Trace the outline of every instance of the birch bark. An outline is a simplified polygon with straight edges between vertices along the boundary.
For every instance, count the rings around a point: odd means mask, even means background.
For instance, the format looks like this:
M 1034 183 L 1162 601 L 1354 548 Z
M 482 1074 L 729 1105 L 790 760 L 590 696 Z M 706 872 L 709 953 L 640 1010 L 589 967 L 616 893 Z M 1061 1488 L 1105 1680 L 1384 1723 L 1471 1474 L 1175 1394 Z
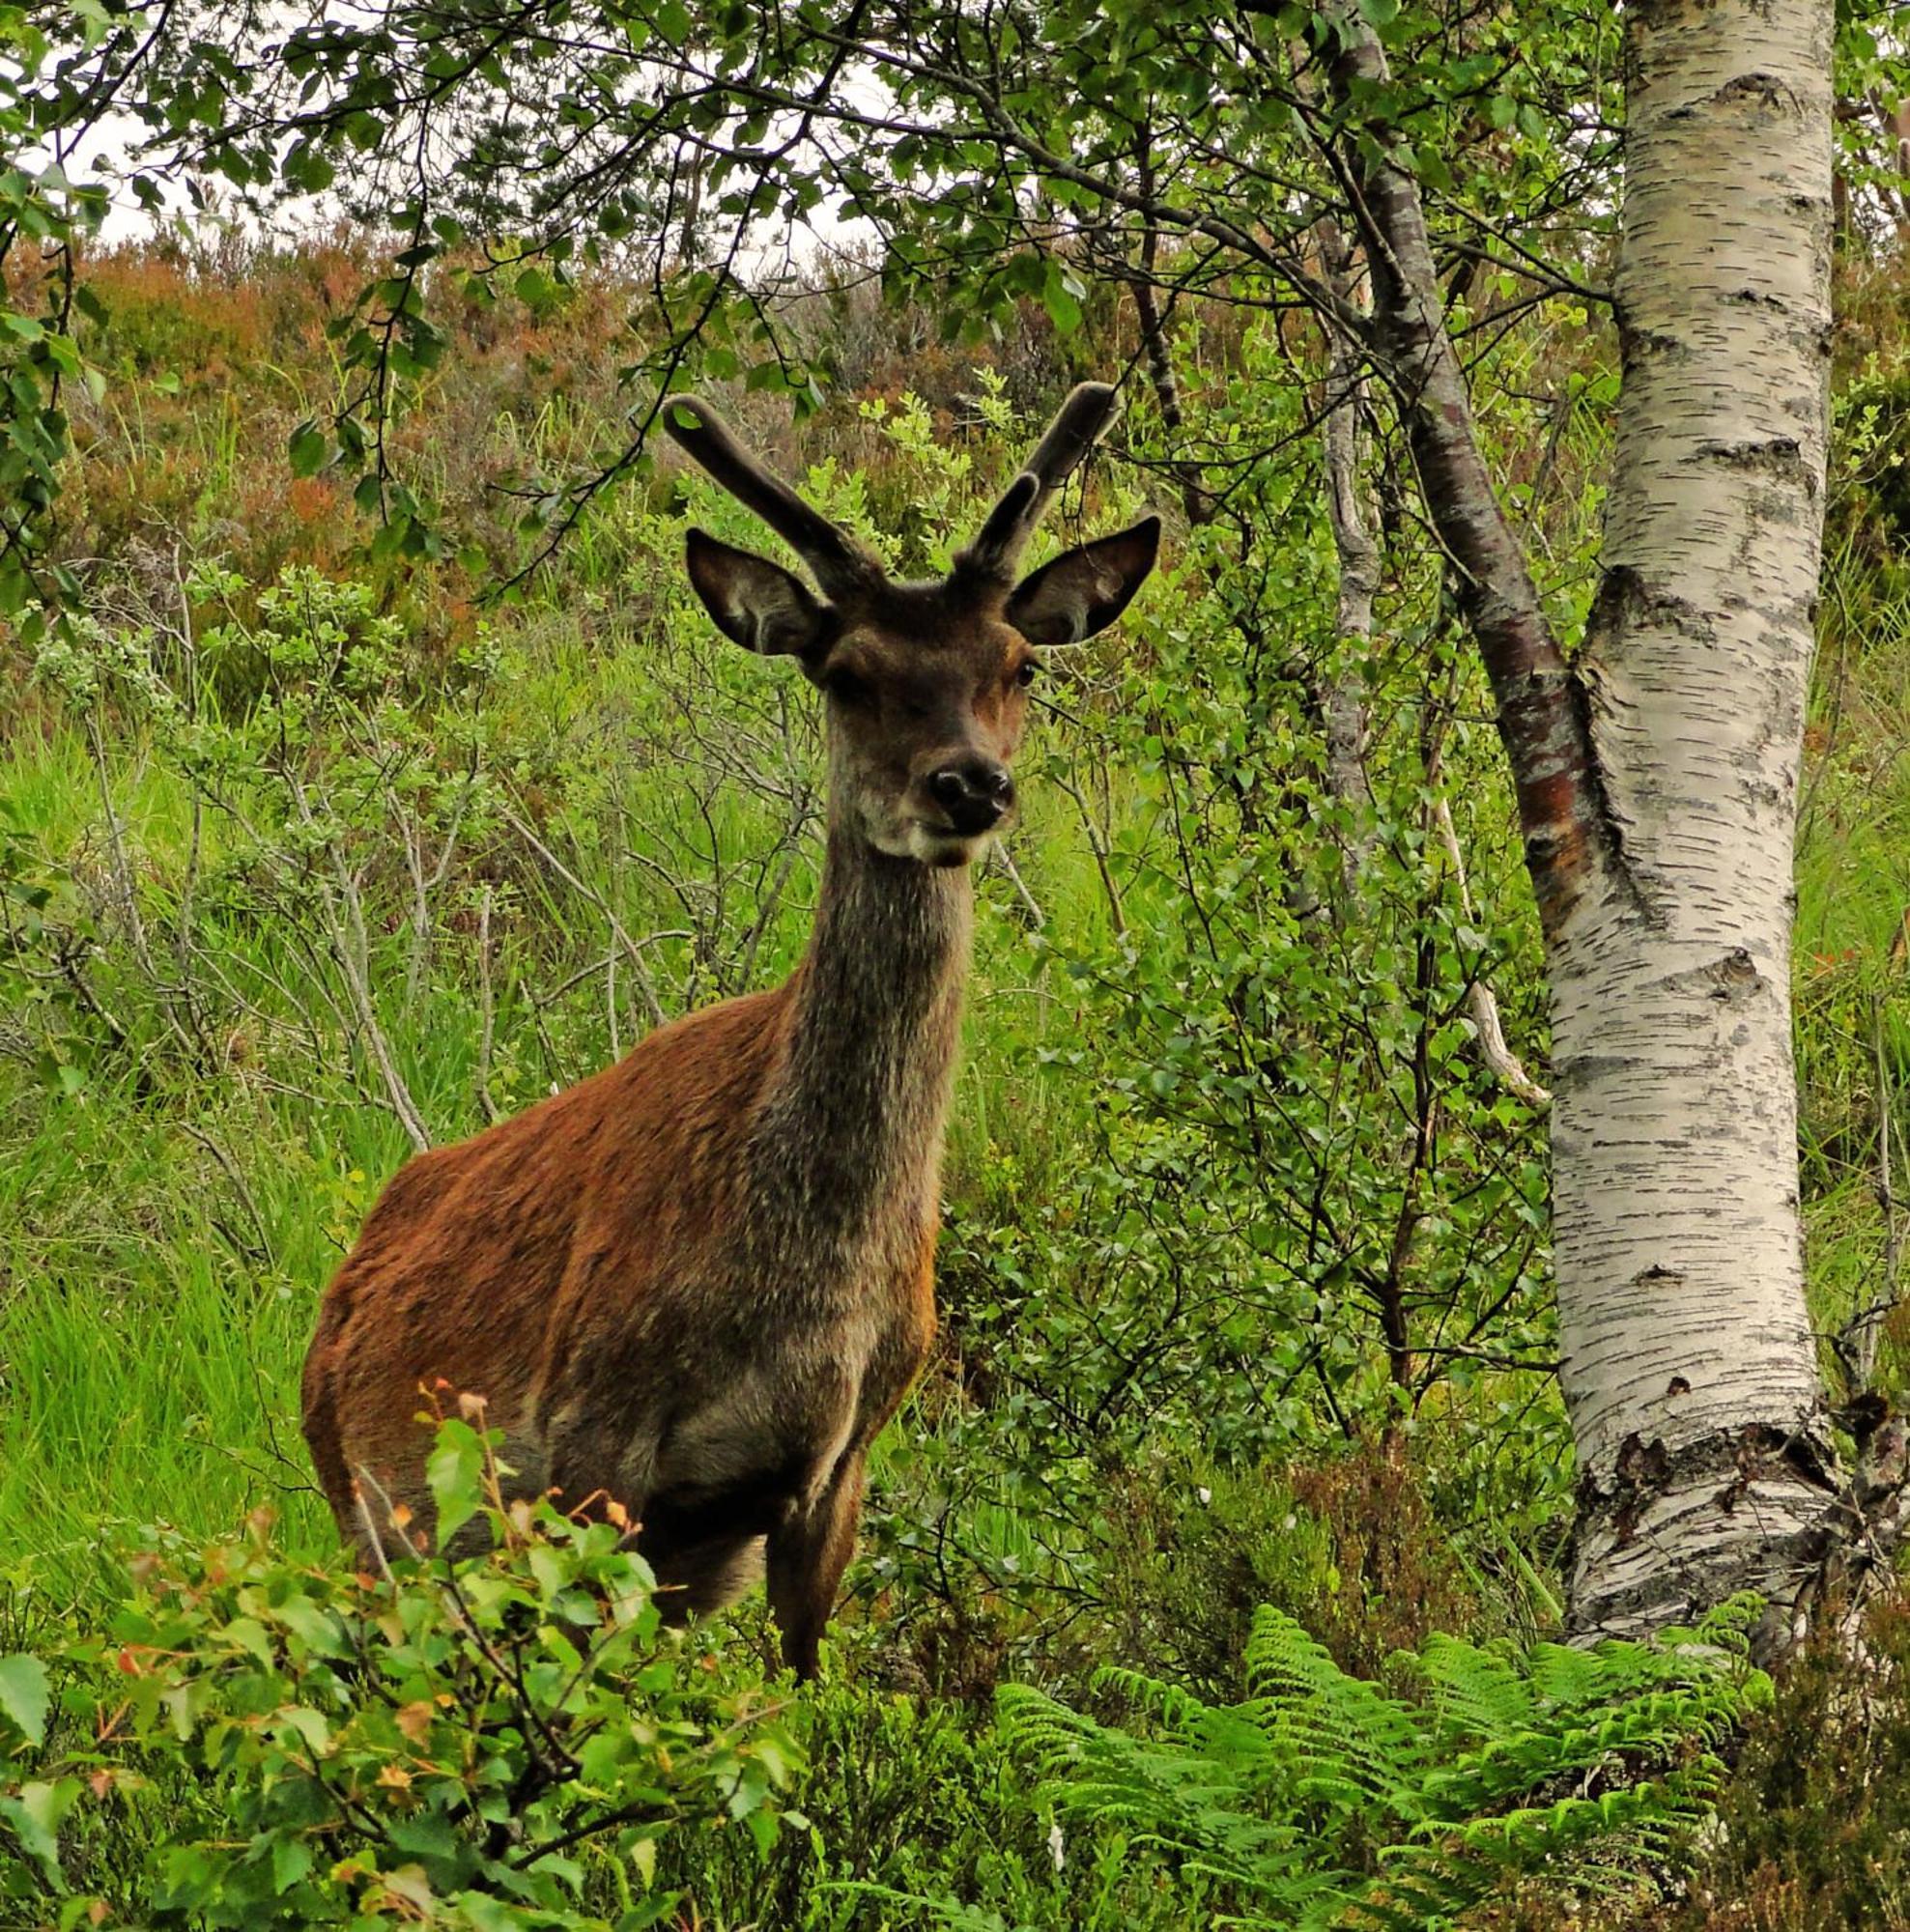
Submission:
M 1748 1586 L 1786 1603 L 1820 1555 L 1837 1484 L 1802 1277 L 1789 983 L 1794 815 L 1822 531 L 1830 329 L 1832 5 L 1822 0 L 1634 0 L 1626 9 L 1626 186 L 1615 291 L 1624 372 L 1599 596 L 1577 667 L 1612 843 L 1597 888 L 1580 896 L 1552 936 L 1555 1246 L 1564 1385 L 1580 1459 L 1579 1519 L 1570 1588 L 1576 1621 L 1586 1631 L 1647 1629 Z
M 1354 654 L 1369 650 L 1382 567 L 1381 548 L 1371 529 L 1361 492 L 1360 414 L 1366 401 L 1362 350 L 1341 327 L 1327 324 L 1326 391 L 1322 428 L 1326 475 L 1328 514 L 1338 568 L 1335 630 L 1340 656 L 1320 693 L 1326 746 L 1326 781 L 1330 795 L 1353 814 L 1355 821 L 1342 856 L 1349 888 L 1354 883 L 1372 848 L 1372 833 L 1355 826 L 1361 807 L 1372 804 L 1366 763 L 1370 733 L 1369 711 L 1352 668 Z M 1356 309 L 1353 252 L 1335 222 L 1321 224 L 1320 246 L 1328 286 L 1350 309 Z
M 1599 596 L 1578 659 L 1559 651 L 1480 456 L 1463 376 L 1446 334 L 1417 185 L 1383 138 L 1340 147 L 1374 271 L 1374 345 L 1395 391 L 1430 514 L 1460 574 L 1461 600 L 1493 685 L 1546 939 L 1553 1003 L 1554 1236 L 1564 1388 L 1580 1463 L 1569 1614 L 1581 1634 L 1645 1632 L 1753 1587 L 1788 1611 L 1846 1527 L 1802 1283 L 1789 992 L 1793 825 L 1820 551 L 1827 428 L 1831 221 L 1831 0 L 1630 0 L 1625 13 L 1628 120 L 1624 218 L 1615 288 L 1624 372 Z M 1349 111 L 1386 75 L 1383 49 L 1357 10 L 1341 6 L 1335 100 Z

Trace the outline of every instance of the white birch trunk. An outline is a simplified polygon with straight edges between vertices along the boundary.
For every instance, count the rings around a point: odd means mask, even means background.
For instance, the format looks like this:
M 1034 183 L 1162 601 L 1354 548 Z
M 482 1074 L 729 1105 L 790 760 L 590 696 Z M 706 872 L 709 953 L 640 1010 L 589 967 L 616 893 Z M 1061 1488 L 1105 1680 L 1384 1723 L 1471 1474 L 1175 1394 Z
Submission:
M 1354 668 L 1370 653 L 1375 602 L 1381 584 L 1382 552 L 1369 525 L 1360 488 L 1360 414 L 1366 399 L 1361 353 L 1341 329 L 1329 325 L 1323 439 L 1327 481 L 1327 507 L 1338 570 L 1335 629 L 1338 658 L 1319 692 L 1325 741 L 1325 777 L 1328 792 L 1352 819 L 1342 851 L 1347 886 L 1354 885 L 1370 853 L 1374 835 L 1358 821 L 1372 801 L 1366 762 L 1371 731 L 1369 713 Z M 1352 307 L 1356 301 L 1350 249 L 1334 224 L 1322 223 L 1321 243 L 1329 288 Z
M 1571 1581 L 1574 1622 L 1582 1632 L 1646 1630 L 1751 1586 L 1786 1605 L 1824 1547 L 1836 1479 L 1802 1275 L 1789 984 L 1794 811 L 1819 564 L 1826 449 L 1831 215 L 1831 0 L 1635 0 L 1626 10 L 1628 120 L 1624 220 L 1615 285 L 1625 369 L 1599 598 L 1579 668 L 1613 850 L 1552 935 L 1556 1268 L 1564 1381 L 1581 1468 L 1579 1523 Z

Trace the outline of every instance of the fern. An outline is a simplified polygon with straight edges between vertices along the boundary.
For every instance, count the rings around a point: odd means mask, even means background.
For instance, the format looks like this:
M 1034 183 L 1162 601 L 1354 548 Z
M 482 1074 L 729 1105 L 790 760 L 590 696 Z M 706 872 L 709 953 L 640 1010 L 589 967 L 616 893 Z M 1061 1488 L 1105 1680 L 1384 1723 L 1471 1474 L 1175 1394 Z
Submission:
M 1235 1923 L 1281 1932 L 1436 1932 L 1515 1875 L 1541 1871 L 1587 1885 L 1619 1862 L 1661 1852 L 1711 1804 L 1722 1768 L 1714 1752 L 1750 1707 L 1769 1697 L 1769 1681 L 1748 1662 L 1748 1634 L 1758 1605 L 1747 1598 L 1725 1605 L 1694 1629 L 1666 1632 L 1655 1643 L 1607 1642 L 1594 1648 L 1477 1646 L 1441 1634 L 1394 1662 L 1422 1693 L 1410 1701 L 1343 1672 L 1304 1628 L 1270 1606 L 1257 1612 L 1245 1660 L 1246 1700 L 1222 1708 L 1135 1672 L 1107 1669 L 1096 1681 L 1142 1714 L 1143 1728 L 1107 1726 L 1027 1687 L 1002 1687 L 997 1707 L 1011 1745 L 1038 1770 L 1043 1802 L 1079 1825 L 1117 1828 L 1234 1889 L 1242 1909 Z

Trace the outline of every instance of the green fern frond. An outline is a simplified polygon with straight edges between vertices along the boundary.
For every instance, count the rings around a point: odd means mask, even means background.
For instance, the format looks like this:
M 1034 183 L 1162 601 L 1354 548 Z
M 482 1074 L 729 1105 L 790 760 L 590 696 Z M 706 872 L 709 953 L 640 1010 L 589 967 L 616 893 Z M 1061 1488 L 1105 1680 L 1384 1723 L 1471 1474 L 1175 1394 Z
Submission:
M 946 1896 L 918 1896 L 870 1883 L 856 1881 L 829 1881 L 818 1887 L 819 1890 L 836 1891 L 907 1908 L 915 1917 L 951 1932 L 1015 1932 L 997 1913 Z
M 1529 1675 L 1521 1670 L 1517 1653 L 1484 1650 L 1436 1632 L 1417 1654 L 1402 1653 L 1394 1662 L 1413 1671 L 1426 1682 L 1441 1734 L 1455 1739 L 1497 1737 L 1531 1726 L 1535 1689 Z
M 1246 1699 L 1222 1708 L 1138 1673 L 1106 1670 L 1096 1680 L 1134 1708 L 1145 1731 L 1107 1726 L 1024 1687 L 1003 1687 L 997 1703 L 1005 1734 L 1041 1774 L 1042 1802 L 1079 1824 L 1113 1826 L 1237 1891 L 1242 1911 L 1232 1922 L 1271 1932 L 1432 1932 L 1491 1894 L 1512 1875 L 1541 1869 L 1588 1887 L 1647 1853 L 1662 1854 L 1712 1803 L 1723 1769 L 1713 1752 L 1770 1688 L 1747 1659 L 1756 1602 L 1739 1599 L 1699 1623 L 1650 1643 L 1482 1648 L 1443 1634 L 1397 1661 L 1425 1686 L 1424 1701 L 1407 1702 L 1343 1671 L 1303 1627 L 1272 1607 L 1257 1611 L 1245 1659 Z

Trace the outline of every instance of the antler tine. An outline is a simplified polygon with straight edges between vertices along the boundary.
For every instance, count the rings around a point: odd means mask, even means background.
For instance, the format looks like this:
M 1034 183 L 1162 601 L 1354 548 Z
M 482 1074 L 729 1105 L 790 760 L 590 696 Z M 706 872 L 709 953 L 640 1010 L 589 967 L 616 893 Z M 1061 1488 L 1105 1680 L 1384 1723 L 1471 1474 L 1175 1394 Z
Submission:
M 825 594 L 836 598 L 867 589 L 883 579 L 882 567 L 859 544 L 806 501 L 742 446 L 717 411 L 698 396 L 672 396 L 661 405 L 664 423 L 670 436 L 722 486 L 786 541 L 811 567 Z
M 1032 455 L 959 558 L 961 564 L 998 576 L 1008 575 L 1061 484 L 1084 459 L 1114 419 L 1119 396 L 1113 384 L 1084 382 L 1070 392 Z

